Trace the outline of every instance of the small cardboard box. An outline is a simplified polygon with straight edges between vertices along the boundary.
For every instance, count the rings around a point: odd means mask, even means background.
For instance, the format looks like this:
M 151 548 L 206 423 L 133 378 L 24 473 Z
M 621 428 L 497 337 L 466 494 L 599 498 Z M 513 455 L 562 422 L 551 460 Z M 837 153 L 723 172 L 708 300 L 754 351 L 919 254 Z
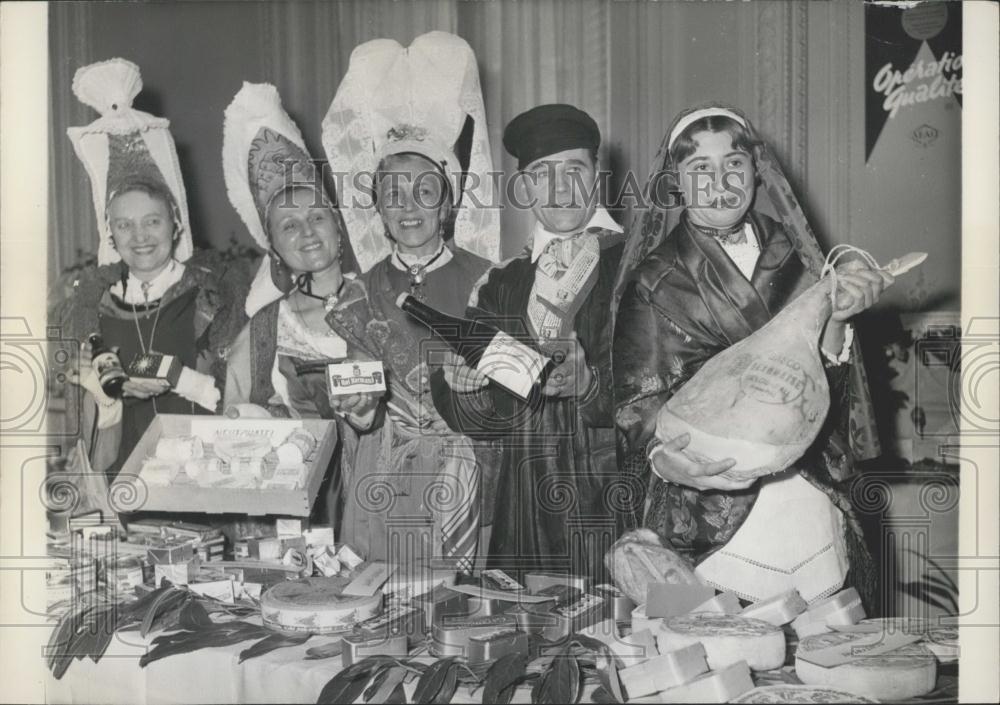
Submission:
M 327 365 L 327 373 L 328 391 L 331 396 L 339 396 L 360 393 L 376 393 L 385 391 L 385 373 L 381 361 L 352 361 L 354 362 L 334 363 Z
M 142 511 L 197 512 L 211 514 L 234 513 L 256 515 L 308 516 L 332 457 L 338 438 L 335 421 L 318 419 L 232 419 L 218 417 L 159 414 L 154 419 L 123 466 L 117 482 L 131 482 L 135 485 L 132 496 L 144 498 Z M 303 484 L 297 489 L 270 489 L 202 486 L 192 481 L 177 481 L 165 486 L 153 486 L 142 481 L 141 472 L 144 459 L 154 456 L 157 443 L 161 437 L 191 436 L 194 430 L 209 436 L 214 429 L 256 433 L 259 429 L 283 438 L 298 428 L 308 430 L 317 440 L 317 446 L 305 461 L 306 468 Z M 205 445 L 205 457 L 214 457 L 210 439 Z
M 131 380 L 160 380 L 167 381 L 172 387 L 176 386 L 183 367 L 181 360 L 177 356 L 155 353 L 139 353 L 130 362 L 126 371 Z

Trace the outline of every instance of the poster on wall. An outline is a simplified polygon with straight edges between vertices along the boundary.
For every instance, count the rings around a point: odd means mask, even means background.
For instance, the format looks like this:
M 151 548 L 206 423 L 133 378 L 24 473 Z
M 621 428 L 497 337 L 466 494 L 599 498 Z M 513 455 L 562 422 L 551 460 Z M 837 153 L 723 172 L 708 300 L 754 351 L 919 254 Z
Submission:
M 919 113 L 927 118 L 910 130 L 909 138 L 919 147 L 927 147 L 939 138 L 942 130 L 951 127 L 932 117 L 937 110 L 953 111 L 961 106 L 962 78 L 962 2 L 922 2 L 918 3 L 869 3 L 865 4 L 866 138 L 866 160 L 870 159 L 873 151 L 888 124 L 906 113 Z M 961 122 L 957 114 L 950 123 Z

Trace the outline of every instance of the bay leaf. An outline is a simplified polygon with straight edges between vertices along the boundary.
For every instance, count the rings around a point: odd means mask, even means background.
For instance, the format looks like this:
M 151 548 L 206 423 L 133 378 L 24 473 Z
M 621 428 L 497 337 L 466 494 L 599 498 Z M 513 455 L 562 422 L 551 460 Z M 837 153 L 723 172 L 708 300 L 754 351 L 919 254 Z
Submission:
M 310 632 L 296 634 L 286 634 L 278 633 L 272 634 L 257 642 L 241 652 L 238 659 L 238 663 L 242 663 L 247 660 L 269 653 L 277 649 L 295 646 L 302 644 L 314 635 Z
M 576 658 L 566 652 L 554 660 L 549 679 L 547 702 L 556 703 L 567 703 L 571 705 L 577 702 L 580 691 L 580 670 Z
M 485 679 L 482 699 L 482 703 L 491 703 L 500 702 L 500 695 L 520 678 L 524 676 L 527 663 L 527 656 L 517 653 L 511 653 L 500 658 L 490 667 Z
M 194 630 L 212 626 L 213 622 L 205 608 L 198 599 L 191 599 L 185 603 L 180 611 L 178 623 L 181 629 Z
M 390 702 L 399 702 L 392 699 L 398 688 L 402 690 L 402 685 L 407 673 L 406 669 L 400 666 L 394 666 L 382 671 L 383 677 L 379 686 L 371 697 L 365 701 L 375 705 L 384 705 Z M 405 702 L 405 693 L 402 701 Z
M 307 650 L 305 660 L 314 660 L 323 659 L 341 656 L 343 649 L 343 640 L 337 640 L 320 646 L 311 647 Z
M 454 656 L 434 662 L 421 676 L 414 692 L 413 701 L 418 705 L 426 705 L 431 703 L 438 702 L 437 695 L 441 691 L 447 677 L 454 663 Z

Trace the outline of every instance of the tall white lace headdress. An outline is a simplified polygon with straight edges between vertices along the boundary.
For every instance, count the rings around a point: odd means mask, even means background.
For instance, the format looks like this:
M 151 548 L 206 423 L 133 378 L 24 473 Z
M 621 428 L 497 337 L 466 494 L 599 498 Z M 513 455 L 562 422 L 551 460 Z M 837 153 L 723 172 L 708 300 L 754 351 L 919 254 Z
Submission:
M 191 257 L 193 249 L 186 195 L 173 138 L 169 130 L 169 121 L 132 108 L 133 101 L 143 87 L 138 65 L 124 59 L 115 58 L 81 67 L 74 75 L 72 89 L 77 98 L 100 113 L 101 117 L 86 126 L 68 128 L 67 134 L 90 179 L 99 236 L 98 263 L 102 265 L 116 263 L 122 259 L 114 248 L 107 213 L 108 202 L 129 182 L 142 181 L 166 187 L 174 199 L 175 217 L 179 221 L 180 230 L 173 257 L 182 263 Z
M 284 109 L 278 91 L 273 85 L 245 82 L 224 112 L 222 160 L 224 179 L 229 199 L 257 245 L 267 253 L 271 248 L 266 229 L 267 210 L 273 199 L 291 183 L 303 183 L 322 186 L 319 168 L 310 157 L 299 129 Z M 269 258 L 265 255 L 252 284 L 245 307 L 247 314 L 251 316 L 269 303 L 281 297 L 283 293 L 271 282 Z
M 446 173 L 459 206 L 455 222 L 455 245 L 494 262 L 500 258 L 500 213 L 476 57 L 466 41 L 448 32 L 432 31 L 417 38 L 406 48 L 394 40 L 378 39 L 361 44 L 352 51 L 349 66 L 322 124 L 322 141 L 340 196 L 341 209 L 360 269 L 366 271 L 392 251 L 381 219 L 374 207 L 371 189 L 374 173 L 383 157 L 403 152 L 418 152 L 436 161 Z M 468 164 L 460 164 L 456 152 L 468 154 Z

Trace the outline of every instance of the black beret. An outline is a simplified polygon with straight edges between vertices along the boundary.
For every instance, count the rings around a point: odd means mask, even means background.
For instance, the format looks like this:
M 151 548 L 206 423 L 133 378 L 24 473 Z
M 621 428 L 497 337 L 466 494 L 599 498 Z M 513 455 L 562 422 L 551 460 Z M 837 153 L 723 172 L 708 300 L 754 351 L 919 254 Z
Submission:
M 598 149 L 601 138 L 597 123 L 585 112 L 568 104 L 548 104 L 533 108 L 515 117 L 505 128 L 503 138 L 504 147 L 510 154 L 518 159 L 518 169 L 522 169 L 537 159 L 566 150 L 579 148 Z

